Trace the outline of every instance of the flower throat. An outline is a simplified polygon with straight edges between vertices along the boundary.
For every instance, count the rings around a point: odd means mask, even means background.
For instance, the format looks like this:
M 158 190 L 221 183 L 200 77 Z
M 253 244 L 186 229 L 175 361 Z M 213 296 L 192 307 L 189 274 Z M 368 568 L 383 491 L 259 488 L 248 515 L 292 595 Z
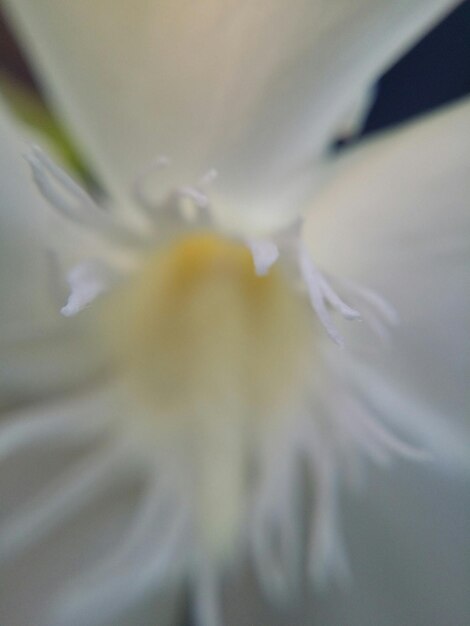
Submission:
M 257 275 L 250 250 L 241 243 L 210 233 L 201 232 L 182 237 L 161 248 L 147 260 L 137 275 L 113 297 L 112 305 L 106 307 L 106 333 L 110 340 L 119 366 L 130 374 L 134 386 L 141 397 L 171 419 L 171 423 L 187 426 L 186 420 L 198 417 L 203 419 L 228 411 L 251 417 L 270 413 L 297 395 L 308 352 L 311 322 L 307 300 L 290 285 L 281 267 L 276 265 L 264 276 Z

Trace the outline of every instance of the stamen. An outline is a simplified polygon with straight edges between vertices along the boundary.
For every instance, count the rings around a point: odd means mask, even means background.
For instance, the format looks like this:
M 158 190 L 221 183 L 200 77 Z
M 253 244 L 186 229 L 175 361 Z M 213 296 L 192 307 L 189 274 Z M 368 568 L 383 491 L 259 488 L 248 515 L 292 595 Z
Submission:
M 370 415 L 369 411 L 358 402 L 350 398 L 347 404 L 348 412 L 348 418 L 354 426 L 356 433 L 355 437 L 358 444 L 364 447 L 368 447 L 369 452 L 377 452 L 374 456 L 376 461 L 380 459 L 384 462 L 388 462 L 390 455 L 396 455 L 416 461 L 426 461 L 432 459 L 429 451 L 404 441 L 381 423 Z
M 18 550 L 25 549 L 30 543 L 38 540 L 72 516 L 111 482 L 119 479 L 117 472 L 122 466 L 123 456 L 127 449 L 127 445 L 115 445 L 106 451 L 101 450 L 91 458 L 87 458 L 79 468 L 75 467 L 64 477 L 59 477 L 55 484 L 49 487 L 47 494 L 41 493 L 19 513 L 14 515 L 1 526 L 0 539 L 0 561 L 3 562 L 15 555 Z
M 208 223 L 212 223 L 212 216 L 210 210 L 210 200 L 204 189 L 211 185 L 217 177 L 218 173 L 216 169 L 212 168 L 205 173 L 199 180 L 198 185 L 189 185 L 180 187 L 176 192 L 181 200 L 188 199 L 190 203 L 183 204 L 179 207 L 183 215 L 188 221 L 193 222 L 197 219 L 205 219 Z
M 347 584 L 351 576 L 349 564 L 343 542 L 342 534 L 338 526 L 339 522 L 338 503 L 338 470 L 335 458 L 334 452 L 313 421 L 307 418 L 303 423 L 298 441 L 299 450 L 303 455 L 308 463 L 312 479 L 314 483 L 314 501 L 310 529 L 308 569 L 311 579 L 315 586 L 322 588 L 330 578 L 334 578 L 338 583 Z
M 93 576 L 71 581 L 69 587 L 64 590 L 59 605 L 54 612 L 54 623 L 60 624 L 102 622 L 113 623 L 135 598 L 150 590 L 154 591 L 164 584 L 170 583 L 178 572 L 177 563 L 182 563 L 182 556 L 187 549 L 188 523 L 188 511 L 186 506 L 182 506 L 176 513 L 174 520 L 159 543 L 158 549 L 155 549 L 154 536 L 147 537 L 148 545 L 142 543 L 123 568 L 116 568 L 106 576 L 98 580 Z M 129 571 L 133 571 L 133 576 L 129 577 Z
M 168 198 L 160 203 L 160 208 L 165 207 L 167 202 L 177 201 L 177 208 L 185 220 L 190 223 L 195 222 L 199 217 L 203 219 L 209 217 L 209 201 L 208 197 L 204 191 L 204 188 L 209 186 L 215 179 L 218 175 L 216 169 L 211 169 L 203 175 L 197 185 L 185 185 L 178 188 L 173 192 L 169 194 Z M 168 157 L 163 155 L 154 160 L 151 164 L 142 171 L 134 181 L 132 188 L 134 197 L 142 209 L 145 209 L 147 216 L 154 221 L 156 217 L 156 211 L 159 207 L 155 200 L 149 197 L 146 191 L 145 187 L 149 177 L 164 169 L 172 163 Z
M 110 277 L 103 266 L 95 261 L 87 261 L 76 266 L 67 274 L 67 279 L 70 289 L 70 294 L 66 304 L 61 310 L 62 315 L 67 317 L 74 316 L 108 289 L 110 281 Z
M 254 264 L 256 273 L 259 276 L 267 275 L 271 266 L 276 262 L 279 257 L 279 248 L 272 242 L 264 240 L 247 240 L 246 243 L 252 254 Z
M 346 320 L 350 321 L 361 320 L 361 315 L 359 312 L 348 305 L 342 300 L 327 281 L 324 275 L 319 273 L 318 275 L 318 279 L 321 285 L 324 297 L 328 304 L 342 315 Z
M 85 584 L 93 577 L 97 582 L 111 572 L 120 570 L 128 562 L 136 558 L 146 540 L 151 537 L 153 545 L 157 547 L 165 543 L 175 522 L 179 517 L 183 508 L 182 499 L 175 494 L 175 481 L 170 480 L 168 473 L 162 477 L 150 473 L 147 480 L 151 483 L 145 489 L 137 510 L 124 539 L 115 551 L 107 558 L 99 562 L 92 572 L 87 572 Z
M 90 196 L 63 170 L 54 163 L 37 145 L 33 145 L 28 153 L 25 154 L 25 158 L 31 167 L 34 180 L 44 197 L 60 212 L 65 216 L 79 221 L 83 221 L 84 215 L 84 211 L 90 211 L 94 212 L 100 210 Z
M 432 456 L 437 451 L 442 460 L 461 459 L 467 468 L 469 459 L 467 442 L 451 433 L 442 420 L 438 409 L 417 399 L 412 393 L 398 393 L 394 386 L 373 367 L 358 359 L 345 359 L 345 375 L 354 392 L 364 399 L 367 403 L 368 410 L 382 417 L 384 422 L 391 418 L 398 428 L 403 432 L 408 434 Z M 445 450 L 445 456 L 441 455 Z
M 220 595 L 218 587 L 218 578 L 213 565 L 207 562 L 206 558 L 201 561 L 196 563 L 197 568 L 194 577 L 194 605 L 196 626 L 223 626 L 222 614 L 220 604 Z
M 292 453 L 292 445 L 285 445 L 280 449 L 276 448 L 268 453 L 265 469 L 265 476 L 255 503 L 251 535 L 255 568 L 266 593 L 274 602 L 278 603 L 294 593 L 300 584 L 298 578 L 301 571 L 301 539 L 302 533 L 298 523 L 297 509 L 299 492 L 299 486 L 296 480 L 298 457 Z
M 36 446 L 42 443 L 74 443 L 91 440 L 104 430 L 107 424 L 106 418 L 101 418 L 94 422 L 82 422 L 76 419 L 76 413 L 71 417 L 67 416 L 63 406 L 59 404 L 55 413 L 50 407 L 46 413 L 41 414 L 35 411 L 33 416 L 29 415 L 22 417 L 16 416 L 2 424 L 0 428 L 0 462 L 9 457 L 22 451 L 26 448 Z
M 339 346 L 343 348 L 344 340 L 335 325 L 327 308 L 328 305 L 339 313 L 347 320 L 357 320 L 361 319 L 359 312 L 347 305 L 336 293 L 328 282 L 323 274 L 317 269 L 308 252 L 303 245 L 299 245 L 299 267 L 307 288 L 312 306 L 330 338 Z
M 275 525 L 272 515 L 272 511 L 268 510 L 267 504 L 259 503 L 257 509 L 253 529 L 253 553 L 255 565 L 259 580 L 263 586 L 265 593 L 274 601 L 278 602 L 281 597 L 285 595 L 286 581 L 279 556 L 275 552 L 274 545 Z
M 196 224 L 200 228 L 212 228 L 213 224 L 213 217 L 209 198 L 203 190 L 199 187 L 189 185 L 180 187 L 176 191 L 176 196 L 178 201 L 177 206 L 180 214 L 187 223 Z
M 183 198 L 187 198 L 191 200 L 194 204 L 196 208 L 201 209 L 207 209 L 209 206 L 209 200 L 206 194 L 204 194 L 201 190 L 194 186 L 183 186 L 185 187 L 180 187 L 177 191 L 179 197 Z
M 80 226 L 85 227 L 92 236 L 110 240 L 114 239 L 121 244 L 133 245 L 142 243 L 142 236 L 138 233 L 134 233 L 128 226 L 119 223 L 103 210 L 81 186 L 76 182 L 37 146 L 33 145 L 30 151 L 24 155 L 31 168 L 33 179 L 42 195 L 60 215 Z
M 361 309 L 362 316 L 367 325 L 384 341 L 390 339 L 390 328 L 398 325 L 400 321 L 398 314 L 394 307 L 384 298 L 381 295 L 369 288 L 364 287 L 342 277 L 329 277 L 330 281 L 347 294 L 350 301 L 357 304 Z
M 199 181 L 199 187 L 203 188 L 211 185 L 218 176 L 218 171 L 214 168 L 213 168 L 209 170 L 203 175 Z
M 141 207 L 152 213 L 155 211 L 155 202 L 149 198 L 146 192 L 145 187 L 149 177 L 170 166 L 171 161 L 166 155 L 160 155 L 145 168 L 135 179 L 132 185 L 132 192 L 135 199 Z
M 341 279 L 352 293 L 362 298 L 366 302 L 375 308 L 376 312 L 380 314 L 384 321 L 390 325 L 398 325 L 400 321 L 399 316 L 395 308 L 384 298 L 376 292 L 370 289 L 357 285 L 351 281 L 346 281 L 345 279 Z

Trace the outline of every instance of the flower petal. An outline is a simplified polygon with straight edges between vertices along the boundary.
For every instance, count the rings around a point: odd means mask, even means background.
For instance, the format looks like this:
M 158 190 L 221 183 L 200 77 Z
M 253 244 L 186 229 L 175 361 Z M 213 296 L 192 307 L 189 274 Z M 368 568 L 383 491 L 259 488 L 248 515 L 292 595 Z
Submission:
M 275 626 L 325 624 L 329 626 L 361 626 L 372 624 L 376 626 L 439 626 L 444 623 L 459 626 L 466 626 L 470 609 L 468 591 L 469 556 L 467 530 L 470 505 L 467 481 L 462 477 L 458 479 L 429 471 L 429 467 L 416 467 L 409 463 L 371 477 L 362 498 L 353 495 L 346 508 L 343 523 L 352 566 L 352 580 L 350 588 L 339 590 L 333 587 L 317 594 L 305 587 L 303 600 L 297 598 L 291 611 L 275 609 L 264 600 L 255 581 L 248 574 L 226 590 L 227 626 L 242 624 L 268 624 Z
M 216 167 L 220 175 L 213 188 L 220 204 L 248 212 L 265 211 L 273 220 L 277 209 L 295 208 L 305 187 L 311 187 L 315 160 L 322 153 L 345 118 L 361 101 L 371 82 L 447 10 L 458 4 L 457 0 L 360 0 L 352 3 L 348 0 L 297 0 L 287 3 L 282 0 L 203 0 L 196 3 L 186 0 L 121 0 L 66 2 L 59 0 L 8 0 L 6 4 L 55 103 L 108 187 L 127 196 L 133 180 L 158 154 L 170 157 L 174 165 L 165 173 L 165 185 L 193 185 L 207 171 Z
M 380 349 L 354 325 L 344 329 L 351 353 L 356 353 L 347 366 L 354 385 L 380 415 L 405 429 L 436 450 L 446 449 L 450 460 L 461 460 L 468 464 L 470 345 L 468 329 L 470 317 L 470 212 L 468 208 L 470 193 L 468 128 L 470 124 L 470 99 L 428 116 L 425 120 L 385 134 L 346 155 L 329 184 L 311 206 L 305 228 L 305 235 L 310 251 L 321 268 L 339 277 L 373 289 L 396 308 L 401 322 L 393 331 L 390 346 Z M 346 365 L 347 353 L 336 358 L 339 364 Z
M 84 341 L 80 331 L 84 320 L 65 320 L 60 314 L 60 309 L 66 301 L 66 292 L 61 290 L 64 281 L 54 263 L 55 236 L 60 239 L 59 233 L 47 228 L 50 223 L 51 209 L 42 198 L 32 179 L 28 164 L 23 157 L 28 146 L 19 129 L 7 115 L 0 104 L 0 350 L 0 414 L 20 404 L 43 401 L 49 394 L 69 391 L 85 380 L 90 381 L 102 365 L 98 361 L 92 338 Z
M 0 592 L 0 614 L 5 625 L 25 626 L 32 623 L 42 626 L 99 626 L 125 624 L 154 624 L 157 615 L 159 624 L 171 624 L 178 607 L 176 576 L 170 574 L 162 581 L 161 573 L 151 568 L 167 535 L 156 524 L 162 520 L 154 514 L 151 523 L 141 524 L 149 500 L 155 496 L 158 479 L 154 467 L 136 453 L 134 441 L 113 424 L 126 408 L 116 395 L 114 386 L 101 386 L 87 392 L 45 403 L 43 407 L 23 407 L 10 416 L 10 420 L 0 425 L 0 499 L 2 503 L 0 514 L 0 569 L 2 581 Z M 89 601 L 95 590 L 115 590 L 114 596 L 106 595 L 97 608 L 90 612 Z M 112 584 L 118 578 L 121 585 Z M 69 598 L 76 598 L 72 606 Z
M 90 499 L 89 504 L 64 524 L 60 524 L 50 535 L 31 546 L 6 566 L 2 564 L 2 584 L 0 592 L 0 609 L 4 625 L 27 626 L 33 623 L 39 626 L 71 626 L 79 623 L 83 626 L 116 626 L 132 624 L 151 626 L 157 622 L 163 625 L 175 623 L 178 608 L 176 588 L 170 584 L 157 590 L 143 589 L 139 592 L 121 593 L 118 615 L 112 603 L 102 609 L 95 619 L 91 614 L 84 618 L 71 615 L 56 622 L 56 613 L 60 612 L 61 601 L 74 585 L 75 579 L 96 568 L 102 560 L 109 559 L 126 538 L 131 527 L 142 489 L 142 484 L 131 475 L 124 481 L 120 472 L 106 493 Z M 48 450 L 48 457 L 64 455 L 61 450 Z M 128 573 L 130 589 L 135 578 L 131 569 Z M 82 455 L 81 461 L 74 460 L 77 465 L 87 459 Z M 22 478 L 27 482 L 28 473 Z
M 28 166 L 23 158 L 27 145 L 19 132 L 0 104 L 0 177 L 1 183 L 0 244 L 0 332 L 2 341 L 13 336 L 23 336 L 33 332 L 45 323 L 47 328 L 58 316 L 53 307 L 52 287 L 50 279 L 50 261 L 41 226 L 41 220 L 47 210 L 46 204 L 40 195 L 31 177 Z

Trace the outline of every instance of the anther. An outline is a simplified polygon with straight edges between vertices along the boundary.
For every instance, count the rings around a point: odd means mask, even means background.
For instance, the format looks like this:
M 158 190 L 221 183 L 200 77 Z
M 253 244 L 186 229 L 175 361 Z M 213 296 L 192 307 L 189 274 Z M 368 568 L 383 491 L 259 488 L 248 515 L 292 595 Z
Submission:
M 259 276 L 263 276 L 267 274 L 272 265 L 276 262 L 279 257 L 279 248 L 272 242 L 264 240 L 249 240 L 245 243 L 250 250 L 252 255 L 256 273 Z
M 62 315 L 69 317 L 76 315 L 107 289 L 108 285 L 104 275 L 104 268 L 100 267 L 96 262 L 90 261 L 75 266 L 67 275 L 67 279 L 70 289 L 70 294 L 66 304 L 61 310 Z
M 342 317 L 350 321 L 362 319 L 360 313 L 345 303 L 334 290 L 322 273 L 318 270 L 305 247 L 301 245 L 299 249 L 299 268 L 303 279 L 304 279 L 312 306 L 330 338 L 341 347 L 344 345 L 344 340 L 335 325 L 328 309 L 328 306 L 339 313 Z

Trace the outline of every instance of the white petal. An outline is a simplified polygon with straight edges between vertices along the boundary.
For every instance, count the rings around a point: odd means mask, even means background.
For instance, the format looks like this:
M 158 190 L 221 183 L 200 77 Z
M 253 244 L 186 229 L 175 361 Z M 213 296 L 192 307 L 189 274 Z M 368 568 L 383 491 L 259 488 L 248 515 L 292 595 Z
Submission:
M 350 351 L 358 353 L 351 361 L 350 374 L 356 386 L 383 417 L 408 430 L 436 450 L 446 447 L 450 457 L 468 462 L 470 347 L 469 323 L 470 319 L 470 213 L 468 205 L 470 191 L 468 130 L 470 126 L 470 99 L 432 115 L 421 122 L 387 134 L 346 155 L 331 182 L 317 198 L 309 213 L 304 235 L 312 254 L 322 269 L 375 290 L 396 308 L 401 322 L 392 332 L 390 346 L 381 349 L 355 327 L 343 328 Z M 348 351 L 336 360 L 345 364 Z
M 55 329 L 35 332 L 21 337 L 5 335 L 0 341 L 0 411 L 5 413 L 24 403 L 35 403 L 40 404 L 46 401 L 50 401 L 54 394 L 63 394 L 74 392 L 85 386 L 93 386 L 103 378 L 105 362 L 93 342 L 93 337 L 86 334 L 86 329 L 80 321 L 68 320 L 65 327 L 58 324 Z
M 69 592 L 74 578 L 93 569 L 100 559 L 108 559 L 125 539 L 134 517 L 142 486 L 131 477 L 126 481 L 122 481 L 106 494 L 95 500 L 79 514 L 45 540 L 37 543 L 1 572 L 2 584 L 0 591 L 0 611 L 4 626 L 29 626 L 34 623 L 40 626 L 51 626 L 55 611 L 60 604 L 62 592 Z M 88 621 L 78 622 L 71 615 L 68 622 L 61 621 L 59 626 L 75 626 L 79 623 L 88 626 L 126 626 L 130 624 L 150 626 L 156 623 L 164 625 L 174 623 L 176 608 L 176 589 L 162 588 L 151 593 L 129 594 L 128 599 L 123 593 L 120 599 L 121 612 L 117 617 L 111 605 L 109 609 L 110 619 L 106 620 L 103 611 L 95 622 L 90 615 Z M 138 573 L 129 568 L 124 574 L 128 575 L 130 584 Z
M 160 154 L 171 158 L 173 165 L 158 180 L 180 185 L 193 184 L 207 171 L 215 167 L 220 175 L 214 185 L 215 196 L 237 209 L 264 211 L 272 217 L 281 206 L 295 209 L 303 187 L 312 185 L 314 162 L 332 138 L 333 133 L 362 98 L 372 80 L 448 9 L 459 3 L 455 0 L 355 0 L 296 0 L 287 4 L 284 0 L 179 0 L 115 0 L 68 2 L 61 0 L 9 0 L 6 4 L 55 103 L 103 179 L 116 192 L 127 193 L 135 176 Z
M 0 424 L 0 453 L 1 495 L 0 523 L 19 508 L 25 507 L 28 501 L 44 489 L 48 489 L 51 482 L 90 445 L 100 443 L 105 435 L 111 419 L 116 412 L 115 401 L 113 410 L 113 392 L 98 386 L 83 393 L 69 394 L 37 404 L 25 405 L 7 412 Z
M 0 286 L 0 335 L 2 341 L 13 336 L 24 336 L 43 326 L 50 327 L 59 316 L 58 310 L 54 311 L 53 284 L 51 280 L 51 260 L 43 237 L 44 233 L 41 227 L 41 221 L 48 209 L 32 180 L 29 168 L 23 157 L 27 146 L 18 129 L 14 127 L 12 120 L 8 118 L 0 103 Z
M 121 414 L 124 409 L 113 388 L 104 387 L 85 394 L 63 398 L 59 402 L 42 407 L 18 410 L 1 428 L 0 441 L 5 442 L 0 461 L 0 536 L 11 538 L 0 558 L 0 613 L 5 626 L 28 626 L 33 623 L 39 626 L 105 626 L 136 623 L 144 625 L 171 622 L 175 608 L 174 578 L 163 583 L 157 576 L 136 588 L 135 582 L 154 555 L 158 556 L 161 545 L 154 546 L 149 528 L 136 536 L 136 521 L 149 488 L 149 473 L 135 452 L 132 439 L 121 437 L 121 432 L 109 430 L 109 419 Z M 77 606 L 72 613 L 63 614 L 63 605 L 75 590 L 79 593 L 88 574 L 96 573 L 104 563 L 115 563 L 118 567 L 111 570 L 104 568 L 104 579 L 95 578 L 104 588 L 116 578 L 130 583 L 120 586 L 119 608 L 102 601 L 99 614 L 82 615 L 82 606 Z M 132 540 L 130 554 L 133 558 L 114 560 Z M 62 618 L 56 623 L 58 613 Z
M 20 129 L 8 115 L 0 103 L 0 411 L 11 408 L 21 402 L 42 401 L 50 394 L 68 391 L 100 373 L 102 366 L 92 339 L 83 333 L 87 320 L 65 320 L 60 311 L 67 301 L 66 271 L 56 253 L 60 249 L 64 251 L 64 263 L 69 264 L 87 253 L 99 260 L 107 254 L 106 249 L 99 248 L 95 242 L 72 237 L 75 224 L 66 224 L 43 199 L 33 180 L 30 168 L 24 157 L 30 146 Z
M 58 342 L 50 340 L 51 336 L 55 336 L 61 322 L 58 308 L 54 309 L 55 297 L 50 252 L 47 248 L 41 223 L 47 208 L 31 178 L 28 165 L 22 157 L 27 145 L 0 106 L 0 323 L 0 409 L 43 392 L 47 389 L 46 380 L 57 388 L 57 384 L 68 372 L 63 367 L 65 345 L 68 358 L 74 355 L 73 341 L 63 335 Z M 52 361 L 57 348 L 62 356 L 56 362 Z
M 357 626 L 369 623 L 379 626 L 394 626 L 398 624 L 436 626 L 445 623 L 462 626 L 467 623 L 470 606 L 467 590 L 470 564 L 467 536 L 468 516 L 470 512 L 470 500 L 465 480 L 446 477 L 430 471 L 428 467 L 406 464 L 371 480 L 365 498 L 350 504 L 345 520 L 346 533 L 352 562 L 355 566 L 355 577 L 350 593 L 342 596 L 332 593 L 325 597 L 318 597 L 315 608 L 319 622 L 337 626 L 347 623 L 352 626 Z
M 226 626 L 236 626 L 240 624 L 269 624 L 273 626 L 310 626 L 318 624 L 332 626 L 394 626 L 401 624 L 408 626 L 439 626 L 447 624 L 466 626 L 470 609 L 468 590 L 469 558 L 467 529 L 470 504 L 466 479 L 458 480 L 430 472 L 428 467 L 407 464 L 371 477 L 364 498 L 353 498 L 347 505 L 343 522 L 352 568 L 352 581 L 349 590 L 339 590 L 334 586 L 318 594 L 307 588 L 299 591 L 299 598 L 295 598 L 291 612 L 275 609 L 264 600 L 255 581 L 247 574 L 226 590 Z
M 94 352 L 82 332 L 81 323 L 61 318 L 51 279 L 55 277 L 50 262 L 43 220 L 49 211 L 32 181 L 28 165 L 22 158 L 26 145 L 5 115 L 0 110 L 0 296 L 0 529 L 10 536 L 9 557 L 16 557 L 7 564 L 3 558 L 0 562 L 0 611 L 2 623 L 8 626 L 51 626 L 50 612 L 63 583 L 95 564 L 99 558 L 107 558 L 126 536 L 136 506 L 137 486 L 122 478 L 122 474 L 113 473 L 112 477 L 117 486 L 99 501 L 95 490 L 98 483 L 87 472 L 93 468 L 83 455 L 100 430 L 98 423 L 109 415 L 111 409 L 107 393 L 92 396 L 100 374 Z M 134 598 L 123 598 L 121 603 L 129 609 L 122 613 L 122 623 L 154 624 L 156 614 L 161 625 L 173 621 L 175 593 L 164 590 L 153 597 L 141 597 L 137 607 Z M 76 391 L 86 382 L 89 395 L 81 396 Z M 80 512 L 73 510 L 79 503 L 76 496 L 83 498 Z M 98 457 L 96 469 L 106 460 Z M 110 623 L 117 626 L 118 622 L 114 614 Z M 73 491 L 81 485 L 80 494 Z M 52 243 L 56 234 L 51 231 Z

